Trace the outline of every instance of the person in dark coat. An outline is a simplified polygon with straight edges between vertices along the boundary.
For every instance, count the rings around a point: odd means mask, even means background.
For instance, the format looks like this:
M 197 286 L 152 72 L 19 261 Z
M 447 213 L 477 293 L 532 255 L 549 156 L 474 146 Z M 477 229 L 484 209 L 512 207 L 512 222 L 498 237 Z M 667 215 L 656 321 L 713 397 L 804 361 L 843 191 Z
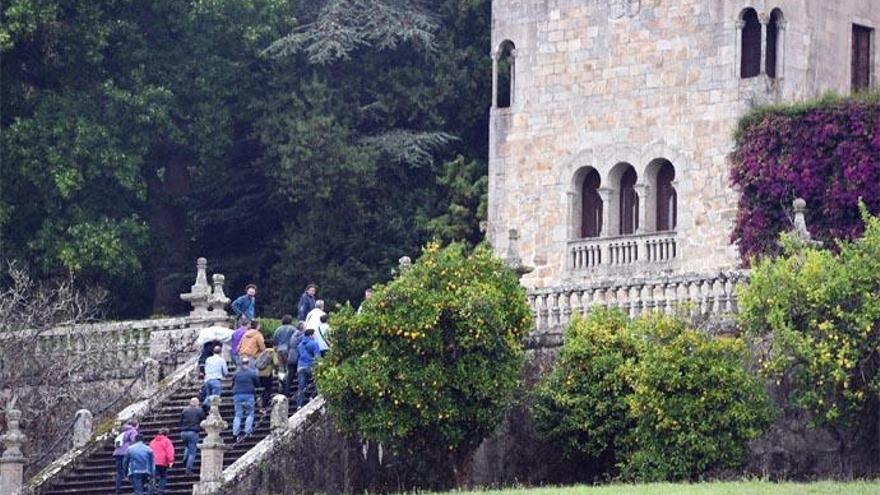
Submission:
M 299 321 L 305 321 L 307 315 L 315 306 L 315 297 L 317 289 L 316 285 L 313 284 L 309 284 L 299 300 L 298 309 L 298 317 Z
M 191 475 L 195 463 L 201 422 L 206 418 L 205 413 L 201 407 L 199 399 L 194 397 L 190 401 L 189 406 L 184 409 L 181 415 L 180 423 L 181 437 L 185 445 L 184 460 L 186 473 Z

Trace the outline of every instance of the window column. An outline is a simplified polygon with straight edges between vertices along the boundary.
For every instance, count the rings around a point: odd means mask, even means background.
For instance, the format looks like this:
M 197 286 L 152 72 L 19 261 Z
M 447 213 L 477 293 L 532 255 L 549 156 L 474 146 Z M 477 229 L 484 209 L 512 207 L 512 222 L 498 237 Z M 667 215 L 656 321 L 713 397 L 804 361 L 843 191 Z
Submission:
M 767 56 L 767 33 L 769 17 L 766 13 L 757 14 L 760 25 L 761 41 L 760 40 L 761 51 L 759 69 L 759 75 L 765 75 L 766 71 L 765 67 Z
M 784 17 L 777 19 L 777 43 L 776 54 L 777 58 L 776 69 L 776 78 L 781 79 L 784 77 L 785 60 L 785 32 L 786 22 Z
M 742 54 L 743 46 L 742 48 L 743 30 L 746 24 L 746 23 L 742 18 L 738 18 L 735 23 L 735 67 L 734 76 L 737 80 L 741 77 L 742 65 Z
M 638 219 L 638 225 L 634 233 L 639 234 L 645 233 L 648 225 L 648 218 L 647 213 L 649 209 L 649 200 L 648 196 L 650 192 L 650 185 L 638 183 L 633 186 L 638 199 L 637 203 L 639 207 L 637 211 Z
M 614 196 L 614 190 L 610 188 L 598 188 L 597 191 L 601 198 L 603 207 L 602 210 L 602 228 L 598 235 L 601 237 L 607 237 L 612 234 L 608 230 L 610 225 L 612 225 L 612 219 L 611 217 L 612 207 L 611 203 Z
M 492 108 L 497 108 L 498 82 L 498 62 L 499 52 L 496 50 L 490 52 L 490 56 L 492 61 L 492 102 L 491 104 Z

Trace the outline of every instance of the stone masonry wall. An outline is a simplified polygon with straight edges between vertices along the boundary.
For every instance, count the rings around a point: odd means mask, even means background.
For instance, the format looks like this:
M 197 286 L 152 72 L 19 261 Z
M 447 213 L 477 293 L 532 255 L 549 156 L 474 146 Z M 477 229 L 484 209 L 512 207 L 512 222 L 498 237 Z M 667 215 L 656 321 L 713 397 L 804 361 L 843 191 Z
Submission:
M 732 151 L 734 129 L 738 118 L 754 104 L 814 97 L 828 90 L 849 93 L 851 25 L 855 23 L 880 29 L 880 13 L 875 0 L 780 0 L 776 1 L 712 0 L 497 0 L 493 2 L 492 46 L 495 51 L 505 39 L 515 43 L 513 101 L 510 108 L 492 108 L 490 128 L 490 192 L 489 233 L 499 254 L 507 251 L 507 229 L 519 229 L 519 250 L 525 264 L 537 269 L 522 280 L 529 287 L 548 287 L 579 276 L 567 271 L 566 244 L 575 237 L 578 203 L 575 173 L 586 166 L 598 170 L 604 187 L 614 187 L 614 166 L 622 161 L 633 165 L 638 175 L 638 185 L 650 185 L 648 165 L 654 158 L 666 158 L 675 166 L 678 200 L 677 259 L 657 269 L 667 272 L 724 270 L 739 264 L 729 238 L 736 211 L 737 194 L 729 187 L 727 155 Z M 774 7 L 782 10 L 784 22 L 779 51 L 779 77 L 739 78 L 737 20 L 742 9 L 751 5 L 764 19 Z

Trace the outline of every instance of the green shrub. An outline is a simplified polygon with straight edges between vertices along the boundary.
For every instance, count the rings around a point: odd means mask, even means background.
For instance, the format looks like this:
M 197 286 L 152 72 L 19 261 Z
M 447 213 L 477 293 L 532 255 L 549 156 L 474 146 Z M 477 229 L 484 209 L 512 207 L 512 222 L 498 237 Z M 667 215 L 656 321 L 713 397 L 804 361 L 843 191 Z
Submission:
M 272 340 L 274 336 L 274 332 L 281 324 L 280 318 L 264 317 L 258 317 L 257 319 L 260 324 L 260 331 L 264 338 L 267 342 Z
M 567 331 L 565 343 L 556 366 L 537 389 L 536 426 L 549 439 L 559 444 L 567 456 L 587 455 L 600 469 L 600 476 L 613 477 L 618 469 L 624 478 L 648 480 L 685 479 L 696 478 L 712 469 L 740 466 L 746 453 L 748 441 L 758 436 L 772 416 L 768 397 L 760 382 L 746 368 L 747 351 L 741 340 L 719 339 L 690 328 L 682 319 L 658 314 L 647 315 L 634 321 L 618 311 L 593 310 L 586 320 L 574 320 Z
M 807 246 L 790 237 L 784 237 L 784 254 L 778 258 L 761 260 L 752 271 L 750 284 L 740 293 L 740 321 L 745 334 L 754 341 L 757 348 L 763 349 L 761 368 L 766 375 L 775 379 L 788 392 L 791 403 L 810 412 L 816 426 L 827 426 L 838 437 L 840 451 L 848 450 L 856 438 L 843 432 L 853 427 L 858 431 L 860 421 L 869 420 L 869 411 L 877 411 L 880 386 L 880 256 L 880 220 L 861 209 L 866 228 L 863 237 L 855 241 L 839 243 L 839 254 Z
M 437 244 L 428 244 L 419 260 L 385 286 L 376 287 L 373 298 L 365 303 L 360 314 L 345 306 L 334 315 L 334 349 L 317 368 L 317 383 L 340 429 L 380 443 L 400 454 L 399 459 L 420 464 L 413 469 L 443 473 L 446 484 L 463 465 L 475 448 L 500 422 L 516 388 L 524 360 L 523 341 L 532 324 L 530 309 L 516 275 L 485 246 L 478 246 L 470 256 L 459 243 L 440 250 Z
M 717 338 L 698 330 L 689 329 L 682 320 L 660 315 L 651 315 L 637 321 L 638 333 L 642 336 L 638 359 L 626 375 L 633 392 L 626 399 L 634 424 L 627 437 L 627 450 L 623 463 L 622 474 L 626 477 L 650 481 L 695 478 L 711 469 L 739 467 L 748 452 L 748 441 L 757 437 L 769 423 L 772 415 L 769 399 L 763 386 L 747 369 L 748 351 L 740 339 Z
M 565 342 L 555 367 L 537 389 L 537 400 L 533 411 L 536 428 L 545 437 L 561 446 L 566 457 L 573 460 L 583 456 L 602 473 L 612 473 L 617 462 L 618 442 L 631 426 L 632 422 L 625 399 L 632 391 L 625 379 L 625 368 L 635 360 L 637 344 L 633 333 L 631 320 L 618 310 L 597 309 L 588 314 L 587 319 L 575 319 L 566 330 Z

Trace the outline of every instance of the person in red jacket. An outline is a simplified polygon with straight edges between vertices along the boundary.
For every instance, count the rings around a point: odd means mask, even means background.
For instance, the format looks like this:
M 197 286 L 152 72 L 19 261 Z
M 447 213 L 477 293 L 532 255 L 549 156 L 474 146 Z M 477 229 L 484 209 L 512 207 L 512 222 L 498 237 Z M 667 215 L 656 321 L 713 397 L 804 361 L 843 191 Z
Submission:
M 164 495 L 166 485 L 168 478 L 168 470 L 173 466 L 175 454 L 173 444 L 168 437 L 169 430 L 166 428 L 161 428 L 158 433 L 149 444 L 150 449 L 153 450 L 155 463 L 155 477 L 157 485 L 156 495 Z

